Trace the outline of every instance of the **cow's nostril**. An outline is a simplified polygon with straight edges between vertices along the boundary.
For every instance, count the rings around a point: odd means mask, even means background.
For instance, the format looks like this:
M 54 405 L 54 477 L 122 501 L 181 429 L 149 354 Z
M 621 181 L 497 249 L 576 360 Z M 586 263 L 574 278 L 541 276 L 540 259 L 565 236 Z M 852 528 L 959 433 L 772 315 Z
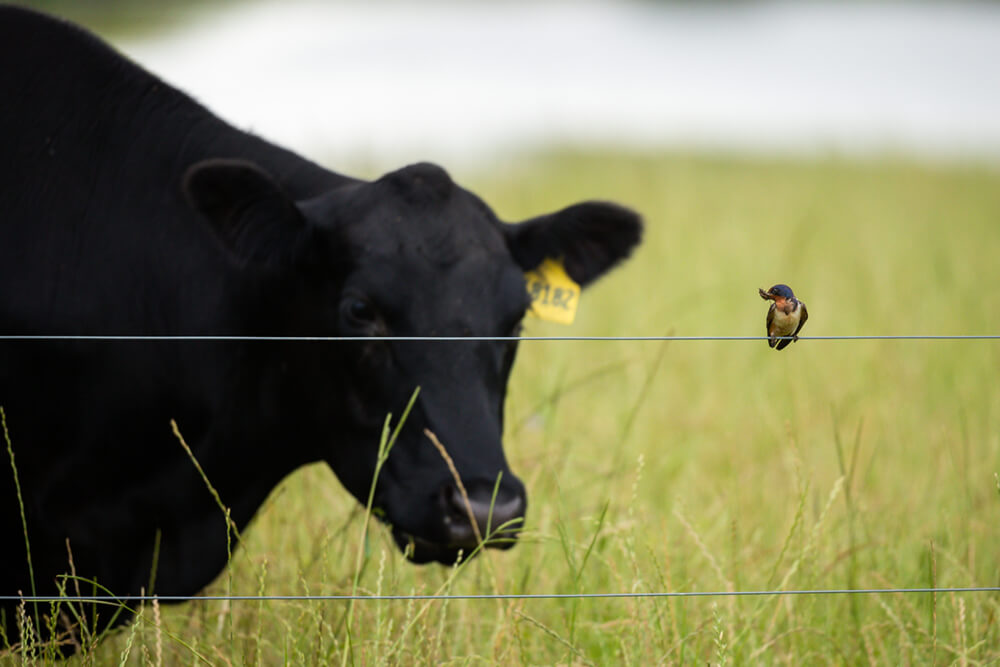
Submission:
M 450 484 L 445 486 L 444 491 L 444 495 L 446 503 L 446 508 L 449 514 L 449 518 L 453 519 L 459 517 L 467 516 L 467 510 L 465 506 L 463 496 L 458 488 Z
M 479 536 L 486 541 L 494 540 L 496 546 L 509 546 L 520 529 L 526 505 L 523 491 L 519 484 L 517 489 L 499 488 L 494 498 L 493 485 L 474 484 L 467 487 L 467 499 L 456 486 L 449 484 L 444 488 L 445 512 L 444 523 L 450 542 L 456 546 L 473 547 L 477 545 Z M 470 512 L 479 532 L 478 538 L 470 520 Z

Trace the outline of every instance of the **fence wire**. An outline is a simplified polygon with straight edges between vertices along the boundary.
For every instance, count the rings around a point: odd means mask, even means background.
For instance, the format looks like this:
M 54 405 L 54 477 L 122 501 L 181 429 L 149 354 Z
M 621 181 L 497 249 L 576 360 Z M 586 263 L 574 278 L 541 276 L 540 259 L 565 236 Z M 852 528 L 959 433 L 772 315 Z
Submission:
M 133 595 L 127 596 L 99 595 L 86 596 L 0 595 L 0 601 L 40 603 L 67 602 L 91 602 L 114 603 L 134 602 L 243 601 L 360 601 L 536 600 L 541 599 L 629 599 L 838 595 L 876 595 L 966 593 L 1000 593 L 1000 586 L 975 587 L 774 590 L 572 593 L 540 593 L 343 595 Z M 399 342 L 456 342 L 627 341 L 637 342 L 650 341 L 692 342 L 703 341 L 768 341 L 768 336 L 446 336 L 248 336 L 226 335 L 22 335 L 0 335 L 0 341 L 123 341 L 146 342 L 166 341 L 211 342 L 241 341 L 250 342 L 369 342 L 374 341 Z M 798 337 L 799 341 L 835 341 L 882 340 L 949 341 L 1000 340 L 1000 334 L 953 335 L 949 334 L 841 335 Z
M 31 602 L 35 603 L 56 602 L 129 602 L 244 601 L 413 601 L 569 599 L 612 599 L 734 597 L 831 595 L 922 594 L 955 593 L 1000 593 L 1000 586 L 989 587 L 895 588 L 783 590 L 641 592 L 577 593 L 445 594 L 333 595 L 150 595 L 117 596 L 109 595 L 79 596 L 48 596 L 40 595 L 22 596 L 0 595 L 0 601 Z
M 767 336 L 540 336 L 249 336 L 226 335 L 0 335 L 0 341 L 202 341 L 206 342 L 225 341 L 346 342 L 367 342 L 376 341 L 399 342 L 459 342 L 494 341 L 498 342 L 571 341 L 766 341 L 771 339 Z M 947 334 L 911 335 L 857 335 L 799 336 L 798 341 L 877 340 L 1000 340 L 1000 334 L 951 335 Z M 779 340 L 791 339 L 791 337 L 775 337 Z

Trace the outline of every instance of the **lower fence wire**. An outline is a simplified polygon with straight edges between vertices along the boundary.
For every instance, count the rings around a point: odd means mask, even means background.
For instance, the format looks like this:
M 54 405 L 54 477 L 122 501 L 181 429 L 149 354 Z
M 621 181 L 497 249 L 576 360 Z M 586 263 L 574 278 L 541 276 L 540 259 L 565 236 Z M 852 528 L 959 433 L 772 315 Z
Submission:
M 508 600 L 559 599 L 674 598 L 780 596 L 829 595 L 918 594 L 953 593 L 1000 593 L 1000 586 L 988 587 L 900 588 L 787 590 L 719 591 L 587 593 L 461 594 L 337 595 L 203 595 L 188 596 L 174 595 L 141 595 L 120 597 L 109 595 L 79 596 L 21 596 L 1 595 L 0 601 L 49 602 L 143 602 L 156 600 L 162 602 L 205 601 L 410 601 L 437 600 Z

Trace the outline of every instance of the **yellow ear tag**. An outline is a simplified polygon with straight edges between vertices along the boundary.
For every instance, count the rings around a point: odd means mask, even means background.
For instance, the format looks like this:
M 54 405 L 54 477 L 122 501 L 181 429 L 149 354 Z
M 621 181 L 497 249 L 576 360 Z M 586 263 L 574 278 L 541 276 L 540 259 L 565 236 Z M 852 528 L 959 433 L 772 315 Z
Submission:
M 527 290 L 531 299 L 531 306 L 527 314 L 540 319 L 568 325 L 574 321 L 581 289 L 567 274 L 561 261 L 547 258 L 535 270 L 525 273 Z

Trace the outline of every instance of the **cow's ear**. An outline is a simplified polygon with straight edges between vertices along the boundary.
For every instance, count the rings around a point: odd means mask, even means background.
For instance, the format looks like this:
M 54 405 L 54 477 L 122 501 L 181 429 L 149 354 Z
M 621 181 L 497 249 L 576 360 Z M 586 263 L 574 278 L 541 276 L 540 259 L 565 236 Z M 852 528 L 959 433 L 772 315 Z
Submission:
M 597 202 L 587 202 L 574 205 L 557 212 L 533 218 L 518 224 L 504 224 L 503 229 L 512 256 L 525 271 L 536 268 L 545 258 L 562 259 L 567 272 L 580 286 L 585 286 L 626 258 L 641 240 L 642 225 L 640 216 L 631 210 L 611 203 Z
M 209 159 L 194 164 L 187 171 L 183 180 L 183 191 L 190 205 L 206 217 L 225 248 L 240 262 L 274 266 L 288 263 L 295 258 L 307 232 L 305 219 L 293 201 L 283 191 L 277 182 L 261 168 L 249 161 L 232 159 Z

